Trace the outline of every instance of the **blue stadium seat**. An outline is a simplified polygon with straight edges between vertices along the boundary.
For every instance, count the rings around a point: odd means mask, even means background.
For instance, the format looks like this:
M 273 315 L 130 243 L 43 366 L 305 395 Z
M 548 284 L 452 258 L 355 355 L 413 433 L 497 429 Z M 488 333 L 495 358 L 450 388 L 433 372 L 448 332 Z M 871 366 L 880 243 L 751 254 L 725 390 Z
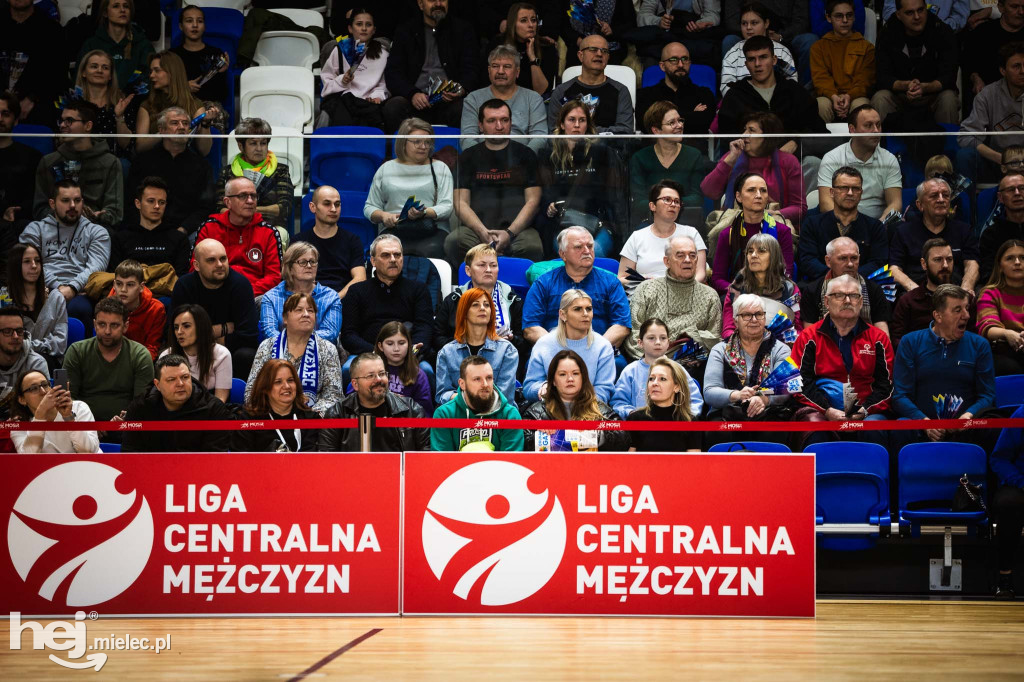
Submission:
M 992 212 L 995 206 L 997 199 L 997 187 L 991 187 L 979 191 L 976 198 L 976 225 L 980 228 Z
M 1024 396 L 1024 374 L 1019 375 L 1009 375 L 996 377 L 995 381 L 996 391 L 996 407 L 1000 408 L 1004 407 L 1021 405 L 1024 401 L 1021 396 Z
M 792 452 L 786 445 L 776 443 L 759 441 L 735 441 L 731 442 L 718 443 L 709 448 L 708 452 L 733 452 L 744 451 L 774 453 L 788 453 Z
M 435 137 L 435 152 L 445 147 L 453 147 L 457 154 L 460 149 L 460 140 L 457 138 L 439 138 Z M 461 135 L 461 129 L 447 126 L 435 125 L 433 127 L 436 135 Z
M 534 262 L 528 259 L 513 257 L 498 257 L 498 266 L 499 280 L 509 285 L 516 293 L 525 298 L 530 286 L 526 277 L 527 270 Z M 470 280 L 461 263 L 458 267 L 458 281 L 460 286 L 465 284 Z
M 826 549 L 843 550 L 857 550 L 871 548 L 880 535 L 888 534 L 891 521 L 889 509 L 889 456 L 886 449 L 874 443 L 828 442 L 809 446 L 804 451 L 816 453 L 816 523 L 819 528 L 819 546 Z
M 102 453 L 121 453 L 121 445 L 117 443 L 109 443 L 101 442 L 99 443 Z
M 224 143 L 224 138 L 218 137 L 213 137 L 210 151 L 205 157 L 213 172 L 213 178 L 219 178 L 222 166 Z M 215 127 L 211 127 L 210 132 L 214 135 L 221 135 L 223 131 Z M 233 159 L 234 152 L 231 155 Z
M 717 73 L 712 67 L 701 64 L 692 64 L 690 70 L 689 75 L 692 82 L 696 85 L 706 87 L 715 95 L 716 100 L 718 99 L 717 78 Z M 658 64 L 654 64 L 643 71 L 641 81 L 641 87 L 649 87 L 658 83 L 665 76 L 664 72 Z
M 50 135 L 50 137 L 27 137 L 15 138 L 16 141 L 33 148 L 37 150 L 44 155 L 53 152 L 55 148 L 53 135 L 53 131 L 48 126 L 32 124 L 18 124 L 13 127 L 12 132 L 13 135 L 24 134 L 41 134 Z
M 357 126 L 337 126 L 317 129 L 310 140 L 310 187 L 314 188 L 324 184 L 355 190 L 368 191 L 376 170 L 384 162 L 386 147 L 383 136 L 372 139 L 348 138 L 323 138 L 318 136 L 343 134 L 360 135 L 381 135 L 381 131 L 376 128 Z
M 313 191 L 309 191 L 300 199 L 300 230 L 304 230 L 312 228 L 315 223 L 315 218 L 313 214 L 309 209 L 309 205 L 312 200 Z
M 74 343 L 85 339 L 86 330 L 82 321 L 76 318 L 68 317 L 67 323 L 68 325 L 68 337 L 67 342 L 69 347 L 73 342 Z
M 246 381 L 239 378 L 232 378 L 232 385 L 229 396 L 229 403 L 241 405 L 244 404 L 244 396 L 246 388 Z
M 642 72 L 641 87 L 649 87 L 655 85 L 659 81 L 664 78 L 664 72 L 658 64 L 653 65 L 648 67 Z
M 903 447 L 898 454 L 898 503 L 900 524 L 910 527 L 913 533 L 918 532 L 920 524 L 941 525 L 977 525 L 986 521 L 987 512 L 952 512 L 950 504 L 961 475 L 966 473 L 972 483 L 983 484 L 986 476 L 986 452 L 980 447 L 973 444 L 950 442 L 913 443 Z

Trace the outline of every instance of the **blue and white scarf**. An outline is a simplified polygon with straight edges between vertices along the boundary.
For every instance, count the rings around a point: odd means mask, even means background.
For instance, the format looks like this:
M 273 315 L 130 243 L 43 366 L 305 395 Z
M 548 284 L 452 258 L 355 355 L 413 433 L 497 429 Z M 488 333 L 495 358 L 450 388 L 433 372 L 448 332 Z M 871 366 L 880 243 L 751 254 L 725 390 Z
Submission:
M 503 309 L 499 287 L 496 282 L 492 290 L 492 302 L 495 312 L 495 327 L 496 333 L 503 336 L 508 330 L 508 326 L 505 320 L 505 315 Z
M 300 364 L 297 368 L 301 385 L 308 404 L 316 403 L 319 380 L 319 355 L 316 334 L 312 334 L 308 342 Z M 272 357 L 276 359 L 287 359 L 288 347 L 286 331 L 281 331 L 274 345 Z

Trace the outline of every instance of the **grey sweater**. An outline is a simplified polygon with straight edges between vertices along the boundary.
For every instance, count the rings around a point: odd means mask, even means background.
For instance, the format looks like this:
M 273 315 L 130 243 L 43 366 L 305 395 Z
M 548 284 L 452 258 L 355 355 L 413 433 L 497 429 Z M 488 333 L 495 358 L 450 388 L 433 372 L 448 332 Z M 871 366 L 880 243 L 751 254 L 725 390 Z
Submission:
M 1016 98 L 1012 97 L 1007 86 L 1005 77 L 987 86 L 975 97 L 972 112 L 961 124 L 961 131 L 980 133 L 976 135 L 957 137 L 960 146 L 973 148 L 983 143 L 996 150 L 1000 151 L 1011 145 L 1024 145 L 1024 132 L 1019 134 L 991 136 L 986 133 L 998 130 L 1020 130 L 1024 125 L 1024 94 Z
M 511 110 L 511 135 L 543 135 L 548 133 L 545 108 L 541 94 L 519 86 L 514 96 L 506 102 Z M 461 123 L 461 132 L 465 135 L 479 134 L 478 111 L 483 103 L 495 97 L 489 86 L 470 92 L 464 100 Z M 521 139 L 517 141 L 530 147 L 536 154 L 544 148 L 546 142 L 545 138 L 533 138 L 529 140 Z M 480 139 L 465 139 L 461 141 L 463 150 L 479 143 Z
M 110 257 L 110 235 L 105 228 L 90 222 L 82 216 L 75 226 L 59 225 L 55 217 L 51 215 L 26 226 L 19 239 L 20 243 L 31 244 L 40 250 L 45 267 L 44 276 L 46 286 L 53 290 L 66 283 L 81 293 L 91 273 L 105 269 Z

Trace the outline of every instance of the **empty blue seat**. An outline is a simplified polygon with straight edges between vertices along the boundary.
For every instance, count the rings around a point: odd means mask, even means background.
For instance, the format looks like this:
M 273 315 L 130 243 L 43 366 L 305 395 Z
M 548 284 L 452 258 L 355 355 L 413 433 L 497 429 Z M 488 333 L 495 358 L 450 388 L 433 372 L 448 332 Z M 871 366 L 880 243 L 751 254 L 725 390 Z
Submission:
M 979 191 L 976 198 L 976 231 L 979 231 L 994 209 L 997 199 L 997 187 L 991 187 Z
M 27 146 L 34 148 L 44 155 L 54 151 L 55 147 L 53 135 L 53 131 L 48 126 L 32 124 L 18 124 L 13 127 L 12 134 L 16 136 L 20 134 L 38 134 L 49 135 L 49 137 L 14 137 L 15 141 L 19 142 Z
M 99 443 L 102 453 L 121 453 L 121 445 L 117 443 L 109 443 L 101 442 Z
M 972 484 L 984 484 L 986 474 L 986 452 L 980 447 L 973 444 L 950 442 L 911 443 L 901 449 L 898 456 L 898 502 L 900 523 L 909 526 L 914 533 L 921 524 L 942 525 L 977 525 L 986 521 L 986 511 L 952 512 L 950 505 L 961 475 L 966 473 Z
M 649 87 L 658 83 L 665 75 L 659 64 L 655 64 L 648 67 L 643 71 L 641 81 L 641 87 Z
M 68 336 L 67 340 L 68 346 L 74 343 L 85 339 L 85 328 L 83 322 L 76 318 L 68 317 L 67 323 L 68 325 Z
M 384 162 L 386 146 L 384 137 L 368 138 L 334 138 L 320 137 L 326 135 L 383 135 L 378 128 L 355 126 L 337 126 L 317 129 L 310 140 L 310 187 L 314 188 L 324 184 L 349 190 L 368 191 L 376 170 Z
M 244 404 L 244 396 L 246 388 L 246 381 L 239 378 L 232 378 L 232 385 L 229 396 L 229 403 L 241 405 Z
M 500 281 L 509 285 L 516 293 L 525 298 L 530 286 L 527 280 L 526 273 L 528 269 L 534 262 L 528 259 L 513 257 L 498 257 L 498 277 Z M 458 281 L 460 286 L 466 284 L 469 280 L 464 267 L 459 264 L 458 269 Z
M 996 377 L 995 381 L 996 389 L 996 407 L 1018 406 L 1024 402 L 1024 375 L 1008 375 L 1004 376 Z
M 791 453 L 792 451 L 785 445 L 776 443 L 760 441 L 735 441 L 731 442 L 718 443 L 709 448 L 708 452 L 736 452 L 743 451 L 773 453 Z
M 458 154 L 460 148 L 460 139 L 456 138 L 443 138 L 435 137 L 434 142 L 435 151 L 439 150 L 445 147 L 453 147 Z M 435 135 L 461 135 L 461 129 L 453 127 L 438 125 L 433 125 Z
M 315 218 L 313 214 L 309 209 L 309 205 L 312 200 L 313 191 L 309 191 L 300 199 L 300 230 L 311 229 L 315 223 Z
M 874 443 L 844 442 L 829 442 L 808 446 L 805 451 L 816 453 L 816 523 L 819 528 L 819 543 L 823 548 L 841 550 L 859 550 L 873 546 L 879 535 L 888 535 L 891 522 L 889 507 L 889 456 L 886 449 Z

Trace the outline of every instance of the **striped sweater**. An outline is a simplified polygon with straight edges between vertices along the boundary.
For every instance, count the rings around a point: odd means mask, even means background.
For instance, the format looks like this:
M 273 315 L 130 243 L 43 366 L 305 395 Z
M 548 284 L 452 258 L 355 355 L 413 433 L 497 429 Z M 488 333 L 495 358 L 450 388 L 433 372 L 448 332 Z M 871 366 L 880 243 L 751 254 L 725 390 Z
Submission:
M 1009 288 L 999 289 L 992 287 L 984 289 L 978 299 L 977 308 L 977 325 L 979 334 L 987 338 L 988 329 L 994 328 L 1007 329 L 1019 332 L 1024 331 L 1024 288 Z

